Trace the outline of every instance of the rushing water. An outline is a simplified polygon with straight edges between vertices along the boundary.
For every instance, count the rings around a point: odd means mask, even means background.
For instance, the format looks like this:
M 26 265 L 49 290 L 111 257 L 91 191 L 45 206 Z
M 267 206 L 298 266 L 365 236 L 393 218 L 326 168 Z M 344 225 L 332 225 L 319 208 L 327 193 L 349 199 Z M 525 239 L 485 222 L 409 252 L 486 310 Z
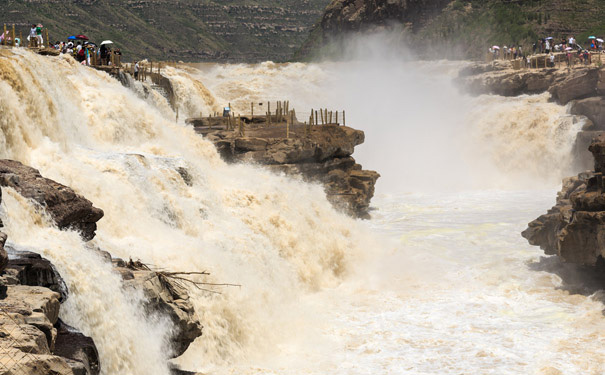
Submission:
M 462 374 L 601 374 L 605 360 L 603 305 L 591 297 L 566 293 L 558 276 L 539 270 L 541 251 L 528 245 L 519 234 L 526 224 L 552 204 L 559 179 L 571 172 L 567 159 L 580 124 L 544 95 L 504 99 L 490 95 L 472 99 L 458 92 L 451 82 L 461 63 L 403 63 L 394 61 L 310 64 L 207 65 L 165 69 L 175 88 L 181 118 L 212 112 L 229 102 L 240 112 L 251 104 L 288 98 L 302 120 L 311 108 L 346 109 L 348 124 L 366 131 L 366 143 L 354 154 L 360 163 L 381 173 L 372 221 L 357 222 L 332 210 L 320 188 L 245 165 L 226 166 L 210 144 L 180 122 L 159 94 L 140 99 L 141 85 L 129 90 L 104 74 L 79 66 L 66 57 L 53 58 L 3 51 L 0 55 L 0 120 L 2 155 L 39 168 L 42 174 L 72 187 L 106 211 L 92 244 L 123 258 L 133 257 L 166 269 L 212 272 L 209 281 L 241 284 L 242 288 L 226 289 L 219 296 L 192 290 L 192 298 L 204 326 L 204 333 L 177 362 L 185 368 L 211 374 Z M 144 317 L 140 296 L 121 289 L 118 276 L 73 233 L 58 231 L 26 201 L 9 189 L 2 198 L 11 245 L 37 251 L 52 260 L 65 278 L 72 294 L 62 309 L 62 318 L 96 340 L 105 374 L 166 374 L 166 337 L 172 327 L 160 317 Z M 185 167 L 193 178 L 193 186 L 186 185 L 177 170 Z

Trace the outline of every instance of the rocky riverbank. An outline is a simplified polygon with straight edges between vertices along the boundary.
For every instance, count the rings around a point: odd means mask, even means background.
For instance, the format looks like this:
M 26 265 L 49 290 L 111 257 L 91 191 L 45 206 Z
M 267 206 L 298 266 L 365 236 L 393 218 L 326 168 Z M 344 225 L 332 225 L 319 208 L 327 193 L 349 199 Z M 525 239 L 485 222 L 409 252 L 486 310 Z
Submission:
M 76 328 L 68 326 L 59 319 L 60 304 L 69 298 L 69 291 L 62 278 L 50 261 L 35 253 L 20 251 L 6 244 L 7 234 L 0 233 L 0 374 L 39 375 L 55 374 L 70 375 L 98 375 L 102 365 L 93 339 L 82 334 Z M 172 322 L 174 328 L 172 338 L 172 358 L 181 355 L 193 341 L 202 334 L 202 326 L 190 301 L 187 290 L 172 280 L 166 273 L 153 271 L 141 263 L 112 258 L 110 254 L 90 245 L 90 251 L 97 252 L 113 265 L 124 281 L 124 287 L 141 290 L 147 301 L 145 308 L 149 314 L 162 314 Z M 78 231 L 86 242 L 95 236 L 96 222 L 103 217 L 103 211 L 68 187 L 41 176 L 37 170 L 12 160 L 0 160 L 0 186 L 12 189 L 46 211 L 59 228 Z M 184 373 L 175 368 L 174 374 Z
M 206 121 L 192 119 L 188 121 L 202 134 L 215 144 L 222 157 L 229 162 L 250 162 L 259 164 L 273 171 L 295 176 L 301 176 L 304 180 L 323 184 L 328 200 L 338 209 L 358 218 L 369 218 L 370 202 L 374 194 L 376 182 L 380 176 L 377 172 L 362 169 L 352 156 L 355 147 L 363 143 L 366 137 L 362 131 L 339 125 L 308 126 L 297 122 L 289 128 L 289 136 L 286 137 L 286 124 L 268 125 L 261 122 L 247 121 L 243 135 L 237 130 L 227 130 L 222 126 L 211 128 Z
M 591 266 L 604 265 L 605 247 L 605 185 L 602 177 L 605 172 L 605 135 L 601 135 L 592 141 L 590 150 L 594 157 L 594 170 L 564 180 L 562 189 L 557 196 L 556 205 L 545 214 L 530 223 L 528 227 L 522 234 L 532 245 L 540 246 L 546 254 L 559 256 L 565 262 Z

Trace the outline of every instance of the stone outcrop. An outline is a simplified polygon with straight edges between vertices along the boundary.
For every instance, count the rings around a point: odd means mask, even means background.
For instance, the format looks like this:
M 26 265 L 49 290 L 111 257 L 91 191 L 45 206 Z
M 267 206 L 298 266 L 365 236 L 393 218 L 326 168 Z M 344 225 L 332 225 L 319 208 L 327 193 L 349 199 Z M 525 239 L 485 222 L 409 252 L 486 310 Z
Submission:
M 173 351 L 172 356 L 177 357 L 184 353 L 191 343 L 198 337 L 202 335 L 202 326 L 198 319 L 194 308 L 187 291 L 162 272 L 154 272 L 141 263 L 132 261 L 126 262 L 120 259 L 113 259 L 112 261 L 117 270 L 122 276 L 125 286 L 142 291 L 147 300 L 147 311 L 151 314 L 160 314 L 169 318 L 175 328 L 171 339 Z
M 466 91 L 474 95 L 489 94 L 493 94 L 503 96 L 516 96 L 524 94 L 537 94 L 545 92 L 554 84 L 564 78 L 564 73 L 556 69 L 537 69 L 527 70 L 500 69 L 496 70 L 490 70 L 477 74 L 470 74 L 462 75 L 457 79 L 457 83 Z M 491 65 L 489 64 L 476 64 L 479 66 Z M 476 68 L 478 72 L 482 71 L 478 68 Z
M 79 231 L 84 239 L 89 240 L 93 238 L 97 227 L 96 222 L 102 218 L 104 214 L 102 210 L 93 206 L 90 201 L 74 192 L 71 188 L 41 176 L 37 170 L 12 160 L 0 160 L 0 186 L 13 188 L 21 195 L 26 198 L 31 199 L 44 207 L 60 229 L 71 229 Z
M 49 261 L 34 253 L 17 251 L 8 248 L 9 260 L 6 268 L 0 276 L 0 349 L 4 354 L 0 356 L 0 361 L 4 361 L 2 369 L 8 369 L 17 374 L 54 374 L 99 375 L 100 367 L 97 350 L 92 340 L 71 327 L 67 335 L 65 326 L 58 318 L 61 300 L 67 298 L 66 289 L 60 276 Z M 48 288 L 58 289 L 63 295 Z M 64 349 L 71 346 L 72 352 Z
M 351 156 L 356 146 L 364 142 L 364 132 L 344 126 L 332 125 L 312 126 L 309 134 L 303 124 L 291 126 L 290 138 L 286 138 L 286 126 L 248 126 L 244 137 L 233 131 L 218 130 L 207 132 L 207 138 L 214 143 L 224 159 L 233 162 L 252 162 L 262 164 L 273 171 L 302 176 L 305 180 L 323 183 L 328 198 L 333 205 L 355 217 L 368 218 L 371 198 L 373 197 L 375 183 L 380 176 L 377 172 L 364 170 Z
M 595 171 L 582 173 L 577 176 L 564 180 L 563 187 L 557 198 L 556 205 L 545 214 L 534 220 L 522 234 L 533 245 L 540 246 L 547 254 L 560 256 L 565 262 L 594 266 L 605 257 L 605 187 L 603 176 L 605 169 L 605 135 L 600 135 L 591 143 L 590 150 L 595 158 Z

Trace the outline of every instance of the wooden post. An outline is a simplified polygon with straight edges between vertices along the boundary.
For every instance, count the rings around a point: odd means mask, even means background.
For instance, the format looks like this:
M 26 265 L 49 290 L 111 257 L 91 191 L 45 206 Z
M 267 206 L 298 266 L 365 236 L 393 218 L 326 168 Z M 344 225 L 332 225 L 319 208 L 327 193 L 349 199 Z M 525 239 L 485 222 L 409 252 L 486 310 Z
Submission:
M 16 46 L 16 37 L 15 28 L 15 24 L 13 24 L 12 27 L 12 40 L 11 44 L 13 47 Z
M 271 122 L 271 114 L 270 105 L 270 101 L 268 101 L 267 106 L 267 111 L 268 115 L 267 118 L 267 122 L 270 126 Z
M 329 124 L 332 124 L 332 111 L 330 111 L 329 114 Z
M 344 109 L 343 112 L 343 126 L 346 126 L 345 113 Z
M 325 124 L 324 115 L 324 111 L 325 110 L 321 109 L 320 108 L 321 120 L 322 125 Z
M 318 116 L 318 114 L 316 110 L 315 112 L 315 125 L 319 125 Z
M 48 29 L 46 27 L 45 29 L 45 33 L 47 45 L 49 48 L 51 45 L 51 43 L 49 37 Z
M 22 33 L 21 31 L 19 35 L 20 35 L 20 42 L 19 47 L 23 47 L 23 42 L 24 44 L 23 40 Z
M 327 108 L 325 109 L 324 110 L 324 116 L 325 122 L 327 125 L 328 121 L 328 112 Z
M 251 102 L 251 122 L 254 116 L 254 104 L 255 103 Z
M 335 119 L 336 125 L 339 125 L 338 118 L 338 111 L 336 111 L 335 115 Z
M 6 45 L 6 30 L 7 32 L 6 24 L 4 24 L 4 29 L 2 37 L 2 45 Z
M 286 136 L 287 140 L 289 138 L 290 126 L 290 121 L 289 117 L 291 116 L 287 116 L 286 119 Z

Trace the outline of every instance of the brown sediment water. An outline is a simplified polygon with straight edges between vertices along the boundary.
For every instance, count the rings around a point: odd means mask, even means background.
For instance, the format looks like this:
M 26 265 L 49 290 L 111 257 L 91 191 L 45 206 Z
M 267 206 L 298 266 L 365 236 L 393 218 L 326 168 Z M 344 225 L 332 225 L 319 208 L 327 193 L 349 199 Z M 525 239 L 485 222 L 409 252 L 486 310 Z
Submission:
M 105 74 L 76 65 L 68 58 L 47 58 L 20 52 L 0 60 L 0 71 L 10 71 L 13 79 L 0 82 L 3 157 L 16 158 L 41 170 L 42 174 L 74 188 L 106 212 L 93 244 L 120 257 L 137 259 L 167 269 L 211 272 L 209 281 L 242 284 L 219 295 L 193 291 L 193 298 L 205 332 L 177 362 L 184 368 L 212 374 L 449 374 L 472 373 L 525 374 L 597 374 L 603 369 L 603 304 L 595 297 L 567 293 L 559 276 L 537 269 L 541 251 L 528 246 L 519 234 L 528 222 L 550 205 L 558 180 L 568 172 L 567 158 L 580 123 L 566 115 L 564 108 L 548 102 L 546 95 L 505 99 L 487 96 L 471 99 L 450 84 L 462 63 L 353 63 L 224 65 L 170 69 L 167 73 L 178 92 L 180 123 L 159 95 L 142 99 Z M 366 143 L 354 156 L 366 167 L 378 169 L 386 180 L 375 200 L 374 220 L 357 222 L 332 210 L 321 187 L 278 176 L 249 165 L 227 165 L 219 158 L 213 146 L 184 125 L 183 119 L 231 103 L 237 111 L 246 111 L 251 101 L 286 100 L 301 114 L 304 108 L 345 108 L 350 125 L 366 131 Z M 76 233 L 56 231 L 31 204 L 8 189 L 3 198 L 10 244 L 43 253 L 57 265 L 72 293 L 62 311 L 64 320 L 96 339 L 105 374 L 168 374 L 163 339 L 170 327 L 160 319 L 144 317 L 139 296 L 122 291 L 118 277 L 82 243 Z M 189 187 L 177 170 L 186 167 L 194 184 Z M 41 109 L 31 110 L 30 103 L 43 103 Z

